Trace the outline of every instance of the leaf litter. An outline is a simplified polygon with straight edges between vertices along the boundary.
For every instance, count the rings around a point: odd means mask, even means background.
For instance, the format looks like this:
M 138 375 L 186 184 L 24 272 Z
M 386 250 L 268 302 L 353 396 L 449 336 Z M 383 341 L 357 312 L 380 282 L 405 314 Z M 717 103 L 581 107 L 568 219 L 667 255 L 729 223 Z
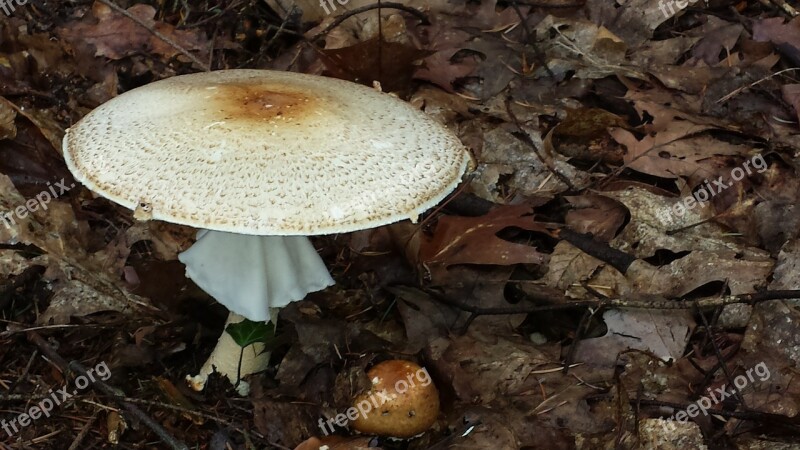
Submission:
M 108 381 L 178 440 L 197 448 L 375 448 L 402 449 L 789 448 L 797 445 L 800 392 L 792 381 L 800 362 L 797 267 L 800 223 L 798 168 L 800 100 L 798 19 L 784 1 L 698 2 L 683 10 L 674 1 L 404 1 L 405 7 L 352 12 L 371 3 L 355 1 L 324 15 L 316 2 L 209 2 L 126 2 L 113 9 L 108 1 L 46 5 L 33 2 L 0 19 L 0 214 L 13 211 L 57 181 L 73 184 L 59 151 L 64 129 L 117 94 L 161 78 L 203 70 L 241 67 L 286 70 L 344 78 L 396 93 L 453 130 L 475 157 L 476 168 L 460 191 L 418 225 L 403 223 L 346 236 L 321 237 L 315 242 L 338 284 L 283 309 L 275 331 L 270 369 L 251 380 L 251 398 L 239 399 L 223 381 L 213 378 L 202 395 L 188 390 L 181 380 L 207 356 L 224 322 L 224 311 L 184 277 L 176 255 L 191 244 L 193 229 L 135 221 L 131 214 L 77 186 L 9 225 L 0 220 L 0 309 L 5 326 L 0 335 L 0 404 L 14 416 L 69 379 L 43 359 L 31 333 L 46 337 L 62 357 L 90 367 L 107 360 L 112 374 Z M 316 423 L 345 411 L 355 396 L 370 387 L 364 370 L 387 358 L 411 359 L 430 370 L 444 407 L 433 429 L 407 442 L 354 434 L 343 426 L 327 437 Z M 86 390 L 53 415 L 0 440 L 3 448 L 100 448 L 116 442 L 128 449 L 150 445 L 159 438 L 99 390 Z M 713 393 L 726 392 L 708 410 L 685 423 L 674 418 Z M 729 186 L 704 201 L 698 192 L 720 178 Z M 758 154 L 768 167 L 733 179 Z

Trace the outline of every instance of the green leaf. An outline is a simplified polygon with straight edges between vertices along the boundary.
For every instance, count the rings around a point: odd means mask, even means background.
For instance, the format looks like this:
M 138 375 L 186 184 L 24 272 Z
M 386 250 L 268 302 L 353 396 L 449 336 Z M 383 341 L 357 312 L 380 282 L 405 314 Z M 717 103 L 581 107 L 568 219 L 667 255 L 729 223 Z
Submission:
M 271 322 L 267 323 L 263 322 L 256 322 L 247 319 L 238 323 L 228 325 L 225 330 L 240 347 L 244 348 L 256 343 L 270 344 L 274 338 L 275 328 Z

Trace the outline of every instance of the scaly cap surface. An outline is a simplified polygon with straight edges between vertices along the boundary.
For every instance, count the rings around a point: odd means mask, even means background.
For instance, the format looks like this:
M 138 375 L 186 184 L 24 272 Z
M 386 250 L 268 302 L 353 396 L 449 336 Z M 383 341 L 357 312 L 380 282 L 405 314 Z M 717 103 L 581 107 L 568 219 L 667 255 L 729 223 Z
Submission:
M 354 83 L 298 73 L 255 70 L 228 70 L 179 76 L 155 82 L 123 94 L 98 107 L 66 132 L 63 148 L 66 161 L 74 176 L 91 190 L 149 218 L 201 228 L 253 235 L 306 235 L 340 233 L 370 228 L 417 216 L 443 199 L 459 182 L 470 158 L 457 138 L 443 126 L 401 100 Z

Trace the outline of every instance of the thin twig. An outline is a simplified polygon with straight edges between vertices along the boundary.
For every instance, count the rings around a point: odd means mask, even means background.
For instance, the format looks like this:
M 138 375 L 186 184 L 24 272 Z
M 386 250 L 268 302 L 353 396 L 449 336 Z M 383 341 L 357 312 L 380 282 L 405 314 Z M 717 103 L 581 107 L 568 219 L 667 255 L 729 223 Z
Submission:
M 90 376 L 82 365 L 76 361 L 72 361 L 68 362 L 59 355 L 52 346 L 47 343 L 39 334 L 34 331 L 30 331 L 26 335 L 29 341 L 37 346 L 44 355 L 64 373 L 75 372 L 91 381 L 91 385 L 99 391 L 111 397 L 112 400 L 148 427 L 165 443 L 173 450 L 189 450 L 188 446 L 175 438 L 165 429 L 137 407 L 131 403 L 124 401 L 125 395 L 120 390 Z
M 314 42 L 347 19 L 353 16 L 373 9 L 382 8 L 398 9 L 409 13 L 418 18 L 423 25 L 427 25 L 430 23 L 426 15 L 415 9 L 400 3 L 390 2 L 382 3 L 380 5 L 376 4 L 368 5 L 353 9 L 346 12 L 339 16 L 330 24 L 324 29 L 308 40 Z
M 126 17 L 144 28 L 149 32 L 191 60 L 205 71 L 210 71 L 210 67 L 193 55 L 186 49 L 176 42 L 162 33 L 156 30 L 151 26 L 145 22 L 109 0 L 98 0 L 99 2 L 104 4 L 112 9 L 116 12 Z
M 7 395 L 13 395 L 14 392 L 23 379 L 29 374 L 31 368 L 34 361 L 39 354 L 38 350 L 34 350 L 25 368 L 18 378 L 12 384 L 9 388 Z
M 263 49 L 268 50 L 274 41 L 281 35 L 289 21 L 290 18 L 297 7 L 295 5 L 292 10 L 281 23 L 280 27 L 278 27 L 275 33 L 271 39 L 264 44 Z
M 520 23 L 525 34 L 525 47 L 530 46 L 534 53 L 534 57 L 536 58 L 536 62 L 540 64 L 551 78 L 555 78 L 555 75 L 552 71 L 547 63 L 547 59 L 546 55 L 536 44 L 536 34 L 532 32 L 527 22 L 527 17 L 523 15 L 518 5 L 520 2 L 516 0 L 511 0 L 511 4 L 520 21 Z M 530 6 L 534 5 L 526 4 Z
M 718 361 L 722 363 L 720 367 L 722 370 L 729 385 L 734 385 L 734 381 L 720 348 L 712 338 L 710 342 L 714 351 Z M 737 400 L 738 400 L 742 407 L 747 408 L 744 397 L 742 395 L 739 389 L 734 389 L 733 393 Z M 706 330 L 707 334 L 712 332 L 706 317 L 699 309 L 698 312 Z
M 164 408 L 213 421 L 217 423 L 237 431 L 244 435 L 248 433 L 239 427 L 236 423 L 218 417 L 210 414 L 187 408 L 161 402 L 127 397 L 122 400 L 127 402 L 150 406 Z M 261 439 L 266 440 L 266 436 L 251 430 L 249 433 Z
M 0 319 L 0 323 L 8 323 L 9 325 L 5 331 L 0 332 L 0 338 L 5 338 L 15 334 L 24 333 L 31 331 L 55 329 L 84 328 L 108 328 L 112 326 L 105 324 L 67 324 L 51 325 L 39 326 L 27 328 L 23 328 L 24 324 L 4 319 Z
M 240 0 L 236 0 L 216 14 L 212 16 L 200 20 L 190 25 L 185 25 L 177 27 L 179 29 L 186 29 L 195 28 L 205 24 L 218 18 L 235 8 L 240 6 L 241 2 Z
M 589 322 L 599 310 L 592 310 L 591 308 L 587 308 L 584 313 L 583 316 L 578 325 L 573 339 L 563 363 L 562 373 L 567 374 L 569 370 L 569 368 L 573 366 L 573 362 L 578 348 L 579 343 L 583 340 L 584 334 L 588 328 Z
M 89 419 L 75 438 L 70 446 L 67 450 L 78 450 L 81 446 L 83 441 L 87 435 L 100 413 L 100 411 L 98 408 Z
M 789 68 L 777 72 L 770 75 L 762 78 L 754 82 L 749 85 L 738 88 L 726 95 L 717 100 L 716 103 L 722 103 L 737 95 L 743 91 L 750 88 L 755 86 L 776 76 L 786 72 L 800 70 L 800 68 Z

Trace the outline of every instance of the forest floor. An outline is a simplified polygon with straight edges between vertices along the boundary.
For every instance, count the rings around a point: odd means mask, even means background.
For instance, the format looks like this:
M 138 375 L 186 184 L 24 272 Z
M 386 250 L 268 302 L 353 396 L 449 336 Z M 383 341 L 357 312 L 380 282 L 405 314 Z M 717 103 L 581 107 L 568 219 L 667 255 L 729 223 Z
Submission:
M 374 448 L 397 449 L 800 449 L 800 303 L 800 176 L 800 76 L 800 17 L 784 0 L 535 0 L 411 0 L 374 9 L 366 0 L 326 2 L 277 0 L 119 1 L 0 1 L 0 217 L 0 248 L 0 449 L 261 449 Z M 130 211 L 92 194 L 73 180 L 60 150 L 64 132 L 88 112 L 122 92 L 176 75 L 235 67 L 292 71 L 347 79 L 390 91 L 452 129 L 475 158 L 476 168 L 454 194 L 417 224 L 406 222 L 366 231 L 313 239 L 337 284 L 282 309 L 269 370 L 250 379 L 251 395 L 241 398 L 223 379 L 213 378 L 203 393 L 189 390 L 183 378 L 203 364 L 222 330 L 227 311 L 186 279 L 176 255 L 191 244 L 195 230 L 158 222 L 137 222 Z M 318 424 L 348 410 L 373 364 L 389 359 L 410 359 L 426 369 L 439 392 L 442 411 L 431 430 L 405 441 L 356 434 L 344 426 L 328 437 Z M 45 208 L 25 209 L 44 192 L 53 193 Z M 34 411 L 56 398 L 60 401 L 44 415 Z M 89 383 L 79 364 L 105 384 Z

